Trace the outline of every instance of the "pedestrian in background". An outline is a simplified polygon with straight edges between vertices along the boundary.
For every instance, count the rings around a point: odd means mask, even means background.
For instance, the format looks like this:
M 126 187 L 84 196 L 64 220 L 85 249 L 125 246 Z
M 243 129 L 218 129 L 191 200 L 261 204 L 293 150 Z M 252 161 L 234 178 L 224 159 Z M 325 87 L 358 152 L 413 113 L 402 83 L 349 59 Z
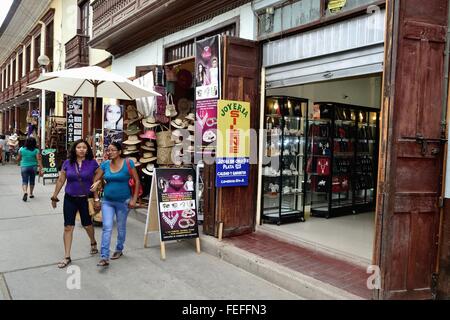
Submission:
M 133 161 L 128 159 L 124 159 L 122 145 L 117 142 L 113 142 L 107 147 L 108 160 L 102 163 L 99 170 L 94 179 L 94 183 L 91 188 L 94 194 L 97 199 L 97 187 L 103 178 L 106 182 L 103 192 L 103 197 L 101 205 L 103 229 L 101 249 L 101 259 L 97 266 L 105 267 L 109 265 L 110 253 L 110 245 L 114 220 L 114 216 L 116 216 L 118 232 L 116 247 L 115 251 L 111 258 L 113 260 L 120 258 L 122 256 L 126 237 L 126 225 L 129 209 L 134 208 L 136 204 L 140 181 Z M 133 196 L 129 186 L 129 178 L 133 178 L 135 182 L 135 187 Z M 100 206 L 99 202 L 94 202 L 95 210 L 100 210 Z
M 5 135 L 0 135 L 0 162 L 3 166 L 5 164 L 6 160 L 6 151 L 7 143 L 5 139 Z
M 65 192 L 63 208 L 64 218 L 64 236 L 63 234 L 65 253 L 65 259 L 58 264 L 58 268 L 64 268 L 71 263 L 71 249 L 76 216 L 79 211 L 82 226 L 84 227 L 90 240 L 91 247 L 90 254 L 94 255 L 98 253 L 92 221 L 89 211 L 88 199 L 90 195 L 90 186 L 92 185 L 95 174 L 99 171 L 99 166 L 93 156 L 93 152 L 89 144 L 84 140 L 78 140 L 70 147 L 69 158 L 63 164 L 53 195 L 51 198 L 53 208 L 56 208 L 59 201 L 57 197 L 62 188 L 67 181 Z
M 30 198 L 34 198 L 33 194 L 35 185 L 35 177 L 38 172 L 42 176 L 42 165 L 41 158 L 37 144 L 36 139 L 32 137 L 26 139 L 24 146 L 19 149 L 17 161 L 21 167 L 22 184 L 23 194 L 22 200 L 26 202 L 28 197 L 28 187 L 29 185 Z

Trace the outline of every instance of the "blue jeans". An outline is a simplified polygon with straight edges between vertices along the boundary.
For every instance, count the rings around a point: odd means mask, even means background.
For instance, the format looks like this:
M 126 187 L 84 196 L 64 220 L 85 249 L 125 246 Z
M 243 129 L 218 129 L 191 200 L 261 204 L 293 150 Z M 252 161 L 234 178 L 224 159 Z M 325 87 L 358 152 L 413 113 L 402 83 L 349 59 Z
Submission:
M 126 237 L 126 224 L 129 211 L 128 204 L 129 200 L 122 202 L 115 202 L 111 201 L 103 200 L 102 205 L 102 220 L 103 228 L 101 248 L 101 258 L 107 260 L 109 259 L 110 255 L 110 247 L 112 232 L 114 221 L 114 216 L 116 215 L 118 234 L 116 247 L 116 251 L 121 252 L 123 251 Z
M 22 185 L 26 186 L 31 185 L 29 186 L 33 186 L 35 185 L 36 167 L 34 166 L 32 167 L 21 167 Z

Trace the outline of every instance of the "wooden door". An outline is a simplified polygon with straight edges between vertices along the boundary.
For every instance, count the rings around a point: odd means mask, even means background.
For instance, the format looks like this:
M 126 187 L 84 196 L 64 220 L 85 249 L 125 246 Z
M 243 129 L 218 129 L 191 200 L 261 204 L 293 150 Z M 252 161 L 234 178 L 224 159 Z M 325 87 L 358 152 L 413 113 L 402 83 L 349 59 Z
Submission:
M 209 185 L 205 187 L 205 196 L 210 195 L 207 200 L 208 208 L 205 208 L 205 221 L 204 230 L 209 234 L 213 234 L 217 236 L 219 223 L 223 222 L 223 237 L 235 236 L 253 232 L 255 227 L 256 207 L 258 187 L 257 177 L 258 173 L 258 164 L 250 164 L 249 187 L 240 187 L 214 188 L 215 172 L 215 166 L 205 166 L 205 170 L 209 175 Z M 234 100 L 250 102 L 251 106 L 251 115 L 250 124 L 252 129 L 257 129 L 259 122 L 259 90 L 260 50 L 259 45 L 255 42 L 234 37 L 224 36 L 223 40 L 224 48 L 222 87 L 223 91 L 222 98 L 228 100 Z M 258 141 L 251 141 L 251 148 L 258 148 Z M 215 192 L 215 204 L 212 196 Z M 211 211 L 215 208 L 215 212 Z
M 448 0 L 388 0 L 387 13 L 386 56 L 382 118 L 382 129 L 380 150 L 379 193 L 377 201 L 377 235 L 374 260 L 380 267 L 382 284 L 375 298 L 384 299 L 429 299 L 433 297 L 433 275 L 435 271 L 438 245 L 441 186 L 443 163 L 443 129 L 441 125 L 444 72 L 444 54 L 445 50 Z

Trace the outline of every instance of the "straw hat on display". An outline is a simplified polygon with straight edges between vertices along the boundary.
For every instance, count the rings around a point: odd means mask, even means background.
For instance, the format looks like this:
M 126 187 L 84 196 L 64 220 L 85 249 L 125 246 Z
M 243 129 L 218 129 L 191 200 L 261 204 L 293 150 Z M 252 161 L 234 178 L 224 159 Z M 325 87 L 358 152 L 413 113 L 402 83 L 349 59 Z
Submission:
M 129 139 L 123 142 L 123 144 L 129 145 L 133 145 L 141 143 L 141 139 L 140 141 L 137 135 L 131 135 L 127 138 Z
M 11 146 L 15 147 L 16 146 L 20 143 L 19 142 L 17 134 L 14 134 L 10 136 L 8 140 L 8 145 Z
M 137 145 L 129 145 L 131 146 L 126 146 L 126 147 L 123 153 L 125 155 L 133 154 L 134 153 L 138 153 L 139 151 L 136 146 Z
M 138 167 L 142 164 L 136 159 L 138 158 L 132 157 L 127 158 L 132 161 L 133 161 L 134 165 L 137 167 Z
M 191 135 L 186 139 L 189 141 L 194 142 L 195 140 L 194 136 L 192 135 Z
M 189 125 L 188 127 L 188 131 L 194 132 L 195 130 L 195 126 L 193 125 Z
M 187 116 L 193 105 L 192 101 L 189 100 L 185 98 L 181 98 L 178 102 L 178 106 L 179 114 L 177 118 L 182 119 L 183 119 Z
M 135 124 L 131 125 L 129 125 L 127 129 L 126 131 L 125 129 L 125 133 L 128 135 L 135 135 L 141 131 L 139 127 Z
M 195 117 L 194 113 L 189 113 L 185 118 L 186 120 L 195 121 Z
M 188 147 L 186 151 L 190 153 L 191 153 L 195 152 L 194 148 L 195 147 L 191 145 L 189 146 Z
M 140 162 L 143 163 L 147 163 L 152 162 L 157 160 L 157 156 L 156 158 L 152 152 L 147 152 L 142 155 L 144 156 L 140 158 Z
M 128 121 L 135 120 L 140 118 L 136 107 L 132 105 L 128 105 L 126 109 L 127 115 L 127 117 Z
M 176 119 L 172 121 L 171 120 L 171 125 L 176 128 L 181 129 L 182 129 L 186 128 L 185 123 L 180 119 Z
M 147 175 L 153 175 L 154 167 L 155 169 L 154 164 L 147 164 L 147 166 L 146 167 L 142 169 L 142 172 Z
M 145 133 L 140 135 L 139 137 L 143 139 L 148 139 L 155 140 L 157 139 L 156 134 L 153 130 L 147 130 Z
M 153 128 L 158 126 L 160 124 L 156 123 L 156 119 L 153 117 L 148 117 L 144 119 L 143 118 L 142 122 L 144 126 L 144 127 L 149 128 Z
M 129 125 L 130 125 L 140 120 L 139 118 L 135 118 L 133 119 L 129 119 L 124 121 L 124 124 Z
M 147 141 L 149 142 L 145 142 L 145 144 L 141 146 L 141 150 L 142 149 L 149 151 L 156 151 L 155 147 L 154 149 L 154 144 L 155 143 Z

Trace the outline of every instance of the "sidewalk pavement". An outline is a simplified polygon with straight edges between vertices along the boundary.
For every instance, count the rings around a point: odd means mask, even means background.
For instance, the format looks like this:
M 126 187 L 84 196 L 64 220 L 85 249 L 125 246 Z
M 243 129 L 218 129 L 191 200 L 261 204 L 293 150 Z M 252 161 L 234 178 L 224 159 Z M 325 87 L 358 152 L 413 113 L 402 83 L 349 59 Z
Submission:
M 276 299 L 303 299 L 298 295 L 290 292 L 205 252 L 197 254 L 190 240 L 166 245 L 167 261 L 161 261 L 159 247 L 143 248 L 144 230 L 144 223 L 130 217 L 128 221 L 126 246 L 123 257 L 116 261 L 112 261 L 108 269 L 99 269 L 96 265 L 100 255 L 90 256 L 89 251 L 89 240 L 83 228 L 79 225 L 75 228 L 72 252 L 72 266 L 78 266 L 81 273 L 81 289 L 68 290 L 67 283 L 71 284 L 74 276 L 72 268 L 59 270 L 56 265 L 64 256 L 62 236 L 63 232 L 62 201 L 56 210 L 51 208 L 49 199 L 55 184 L 47 183 L 45 187 L 40 183 L 36 185 L 35 198 L 22 202 L 20 173 L 18 165 L 0 166 L 0 299 L 53 299 L 57 300 L 100 299 L 160 299 L 201 300 L 207 299 L 218 300 L 250 299 L 255 300 Z M 101 228 L 96 228 L 96 239 L 100 246 Z M 114 231 L 111 245 L 114 250 L 116 233 Z

